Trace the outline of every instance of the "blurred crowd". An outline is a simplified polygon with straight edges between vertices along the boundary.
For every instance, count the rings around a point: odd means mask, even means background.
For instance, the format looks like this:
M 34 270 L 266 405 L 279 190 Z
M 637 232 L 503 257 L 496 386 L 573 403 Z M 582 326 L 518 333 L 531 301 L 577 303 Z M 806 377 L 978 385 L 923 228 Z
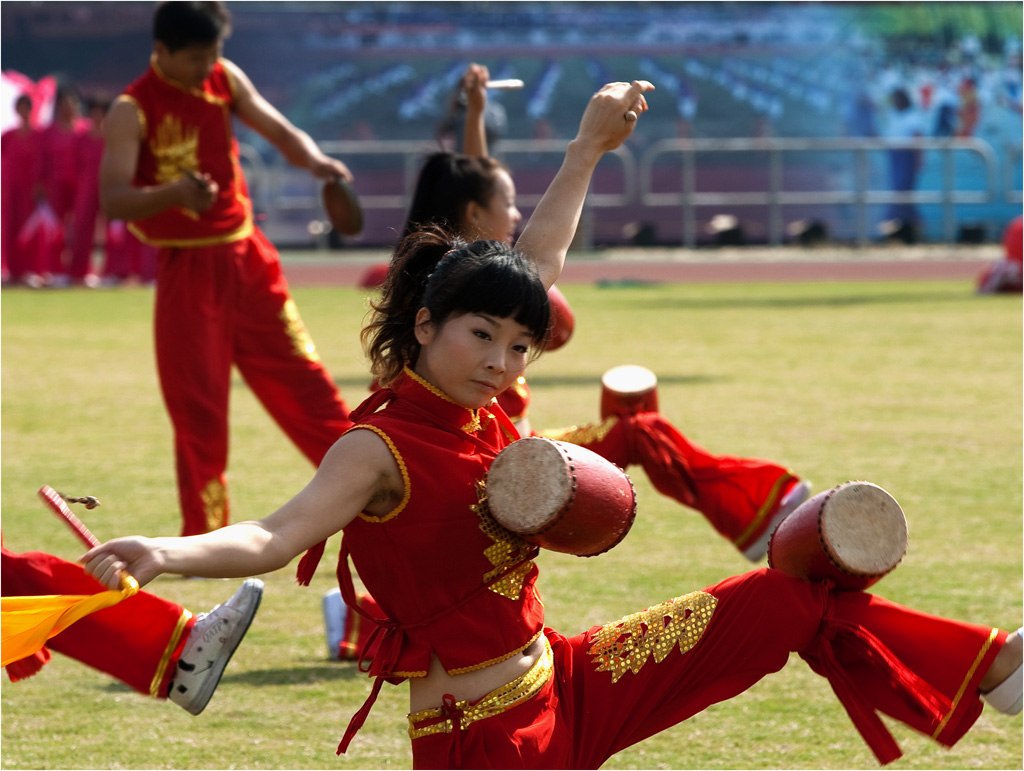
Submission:
M 152 283 L 155 273 L 155 249 L 140 242 L 123 221 L 105 219 L 101 214 L 98 181 L 103 145 L 102 124 L 110 99 L 100 93 L 83 97 L 72 84 L 45 79 L 39 83 L 25 82 L 14 101 L 18 124 L 2 132 L 2 210 L 0 214 L 2 277 L 4 286 L 23 286 L 31 288 L 80 286 L 89 288 L 127 283 Z

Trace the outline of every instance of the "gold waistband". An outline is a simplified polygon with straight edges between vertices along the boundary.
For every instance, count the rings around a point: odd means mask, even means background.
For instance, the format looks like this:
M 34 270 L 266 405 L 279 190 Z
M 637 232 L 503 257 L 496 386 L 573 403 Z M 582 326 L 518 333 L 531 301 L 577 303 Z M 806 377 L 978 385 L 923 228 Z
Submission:
M 465 700 L 456 701 L 455 707 L 460 713 L 459 723 L 462 730 L 477 721 L 500 714 L 536 695 L 549 680 L 553 672 L 553 658 L 550 645 L 545 638 L 542 654 L 531 668 L 524 674 L 487 694 L 475 703 Z M 408 714 L 409 727 L 408 732 L 411 740 L 439 733 L 451 733 L 453 726 L 451 718 L 445 717 L 442 708 L 432 708 Z

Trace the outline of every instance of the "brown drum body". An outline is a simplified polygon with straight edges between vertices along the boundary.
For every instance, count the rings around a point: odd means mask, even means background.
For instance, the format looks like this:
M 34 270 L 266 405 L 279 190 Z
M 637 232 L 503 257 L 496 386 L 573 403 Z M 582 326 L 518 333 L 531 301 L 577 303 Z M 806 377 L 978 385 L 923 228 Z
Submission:
M 601 377 L 602 387 L 600 413 L 602 420 L 614 415 L 631 415 L 643 412 L 658 412 L 657 377 L 650 369 L 637 365 L 622 365 L 607 370 Z
M 630 479 L 621 469 L 597 454 L 581 446 L 540 437 L 527 437 L 510 444 L 493 461 L 486 478 L 488 506 L 493 517 L 500 525 L 539 547 L 580 556 L 594 556 L 613 548 L 628 533 L 636 514 L 635 493 Z
M 829 580 L 842 589 L 863 589 L 874 584 L 898 565 L 907 549 L 907 523 L 902 509 L 893 497 L 879 486 L 863 481 L 850 481 L 813 496 L 802 504 L 780 524 L 771 537 L 768 552 L 769 566 L 793 576 L 814 581 Z

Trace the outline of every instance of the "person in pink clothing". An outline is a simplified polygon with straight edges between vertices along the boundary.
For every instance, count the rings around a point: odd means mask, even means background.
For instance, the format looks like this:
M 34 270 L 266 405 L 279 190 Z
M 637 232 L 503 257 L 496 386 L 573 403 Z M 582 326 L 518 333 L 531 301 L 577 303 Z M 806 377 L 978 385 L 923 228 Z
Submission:
M 79 175 L 77 152 L 80 138 L 85 128 L 80 119 L 80 100 L 75 90 L 67 85 L 58 88 L 53 120 L 40 134 L 41 158 L 40 167 L 43 190 L 47 202 L 63 228 L 63 238 L 52 239 L 41 252 L 35 255 L 36 270 L 50 286 L 62 286 L 68 283 L 68 271 L 65 261 L 65 251 L 68 245 Z
M 99 284 L 99 279 L 92 267 L 92 258 L 96 240 L 97 225 L 100 213 L 99 190 L 99 169 L 104 147 L 102 124 L 110 102 L 102 97 L 90 97 L 86 103 L 89 122 L 88 129 L 77 135 L 76 160 L 78 175 L 73 207 L 70 246 L 70 260 L 68 273 L 71 283 L 94 287 Z M 108 238 L 104 247 L 109 248 Z
M 33 107 L 32 98 L 26 94 L 20 94 L 16 100 L 15 108 L 20 120 L 19 125 L 4 132 L 0 138 L 0 156 L 2 160 L 2 197 L 0 201 L 0 221 L 2 225 L 2 277 L 5 283 L 38 283 L 31 274 L 29 258 L 18 237 L 37 204 L 39 168 L 39 131 L 33 127 L 31 118 Z

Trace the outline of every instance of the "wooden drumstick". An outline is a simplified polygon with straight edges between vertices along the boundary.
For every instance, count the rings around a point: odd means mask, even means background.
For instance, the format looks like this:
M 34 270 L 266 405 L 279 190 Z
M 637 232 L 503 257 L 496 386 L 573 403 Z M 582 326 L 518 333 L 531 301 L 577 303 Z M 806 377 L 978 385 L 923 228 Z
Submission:
M 64 521 L 75 534 L 89 549 L 99 545 L 100 541 L 91 533 L 85 525 L 70 509 L 62 496 L 50 486 L 45 485 L 39 489 L 39 495 L 50 507 L 53 512 Z
M 489 80 L 485 86 L 489 89 L 505 90 L 514 89 L 521 89 L 524 85 L 524 81 L 520 79 L 512 78 L 504 79 Z

